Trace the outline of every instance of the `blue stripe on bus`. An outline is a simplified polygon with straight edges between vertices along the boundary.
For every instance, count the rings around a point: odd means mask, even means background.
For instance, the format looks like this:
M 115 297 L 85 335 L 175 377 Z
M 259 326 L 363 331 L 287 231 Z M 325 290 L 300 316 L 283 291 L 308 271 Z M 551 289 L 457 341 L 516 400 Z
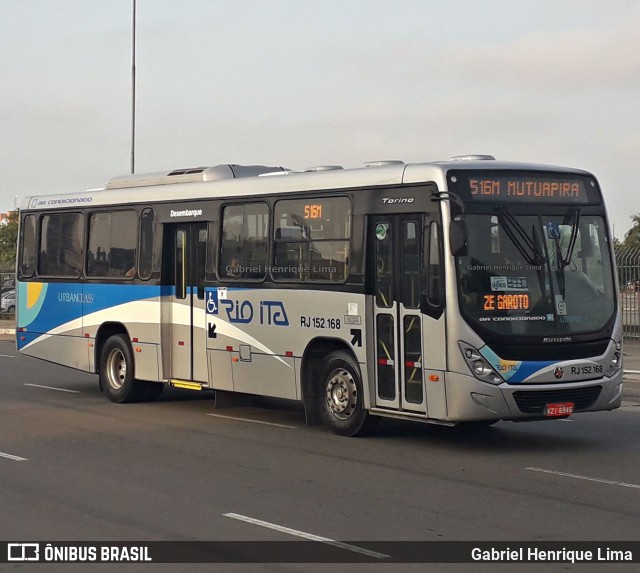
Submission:
M 163 287 L 152 285 L 117 284 L 29 283 L 19 283 L 19 328 L 27 327 L 30 332 L 46 333 L 61 325 L 80 318 L 86 315 L 129 302 L 155 298 L 163 294 L 171 294 L 164 289 L 175 290 L 170 287 Z
M 516 384 L 524 382 L 531 376 L 543 369 L 556 363 L 559 361 L 511 361 L 500 358 L 490 347 L 485 346 L 479 351 L 483 356 L 500 375 L 506 381 L 510 384 Z
M 513 376 L 508 379 L 508 383 L 521 383 L 526 381 L 526 379 L 543 369 L 558 362 L 556 361 L 523 361 Z

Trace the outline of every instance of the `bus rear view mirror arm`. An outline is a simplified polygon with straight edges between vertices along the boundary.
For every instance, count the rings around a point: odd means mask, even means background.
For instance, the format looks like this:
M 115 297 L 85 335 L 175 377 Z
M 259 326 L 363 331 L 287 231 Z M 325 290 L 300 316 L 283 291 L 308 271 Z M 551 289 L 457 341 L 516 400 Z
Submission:
M 467 227 L 464 218 L 458 216 L 451 221 L 450 225 L 449 240 L 451 252 L 453 256 L 466 256 L 468 252 L 468 240 Z

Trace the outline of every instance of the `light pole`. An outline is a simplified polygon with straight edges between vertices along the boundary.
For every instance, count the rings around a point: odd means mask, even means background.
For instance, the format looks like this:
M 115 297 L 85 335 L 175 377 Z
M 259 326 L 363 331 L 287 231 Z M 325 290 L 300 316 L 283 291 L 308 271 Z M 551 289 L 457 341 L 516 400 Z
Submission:
M 131 153 L 130 162 L 131 174 L 134 174 L 135 170 L 135 127 L 136 105 L 136 0 L 132 0 L 132 64 L 131 68 L 132 76 L 131 111 Z

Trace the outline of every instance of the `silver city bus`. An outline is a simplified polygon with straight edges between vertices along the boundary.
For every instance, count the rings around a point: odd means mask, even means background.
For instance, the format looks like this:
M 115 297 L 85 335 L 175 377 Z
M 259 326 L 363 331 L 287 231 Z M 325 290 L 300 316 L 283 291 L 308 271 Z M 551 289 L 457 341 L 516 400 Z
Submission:
M 103 190 L 25 198 L 20 213 L 17 337 L 20 352 L 99 375 L 100 388 L 116 403 L 152 399 L 167 384 L 196 390 L 214 389 L 218 400 L 236 393 L 284 398 L 303 402 L 309 423 L 320 418 L 339 435 L 362 434 L 378 416 L 445 424 L 555 419 L 579 412 L 610 410 L 620 406 L 622 390 L 621 350 L 622 332 L 611 241 L 603 198 L 595 177 L 584 171 L 559 167 L 495 161 L 491 156 L 468 156 L 435 163 L 376 162 L 355 170 L 329 166 L 296 173 L 279 167 L 226 165 L 112 179 Z

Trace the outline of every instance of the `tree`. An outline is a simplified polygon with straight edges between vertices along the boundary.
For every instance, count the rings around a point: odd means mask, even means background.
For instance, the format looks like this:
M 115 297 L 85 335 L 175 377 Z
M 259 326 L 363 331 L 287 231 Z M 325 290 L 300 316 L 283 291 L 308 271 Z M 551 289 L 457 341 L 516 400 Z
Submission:
M 616 260 L 620 285 L 628 290 L 631 289 L 638 293 L 638 287 L 640 283 L 640 213 L 630 216 L 633 222 L 633 226 L 625 235 L 624 242 L 615 245 Z
M 8 220 L 0 224 L 0 268 L 4 270 L 13 270 L 15 265 L 18 230 L 18 222 L 19 218 L 17 210 L 9 212 Z
M 621 246 L 624 250 L 630 250 L 633 248 L 640 248 L 640 213 L 630 216 L 633 222 L 633 226 L 625 235 L 624 241 Z

